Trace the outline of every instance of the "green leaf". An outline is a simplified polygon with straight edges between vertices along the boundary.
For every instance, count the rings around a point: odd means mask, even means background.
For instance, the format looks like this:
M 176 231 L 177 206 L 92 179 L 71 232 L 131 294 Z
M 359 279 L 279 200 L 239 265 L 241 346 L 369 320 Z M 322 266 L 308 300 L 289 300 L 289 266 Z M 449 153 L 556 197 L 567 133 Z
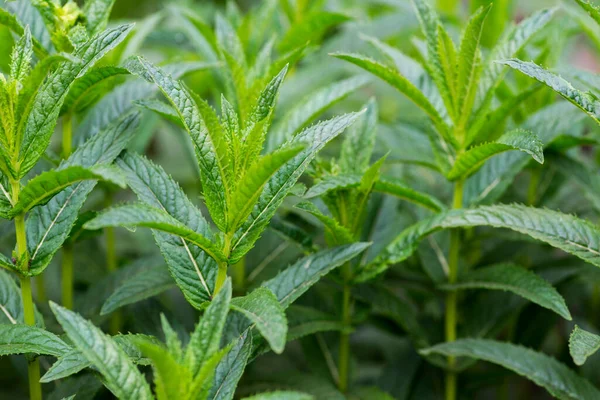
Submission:
M 8 28 L 18 36 L 22 38 L 25 34 L 25 29 L 14 14 L 12 14 L 8 11 L 0 7 L 0 25 L 5 26 Z M 41 59 L 45 58 L 48 54 L 47 49 L 32 35 L 32 42 L 35 53 L 37 57 Z
M 389 194 L 421 206 L 435 212 L 439 212 L 445 210 L 446 206 L 438 199 L 428 194 L 414 190 L 399 180 L 391 178 L 383 178 L 374 184 L 374 191 Z
M 361 175 L 357 174 L 341 174 L 339 175 L 327 175 L 321 178 L 311 187 L 306 192 L 303 197 L 306 199 L 310 199 L 324 195 L 331 191 L 348 189 L 358 187 L 361 180 Z
M 184 127 L 180 120 L 179 116 L 173 107 L 167 104 L 160 100 L 154 100 L 139 100 L 134 102 L 138 106 L 154 112 L 163 118 L 183 128 Z
M 57 336 L 44 329 L 22 324 L 0 324 L 0 355 L 20 354 L 31 353 L 56 356 L 60 356 L 69 351 L 70 347 Z
M 126 185 L 123 175 L 119 169 L 110 165 L 96 165 L 90 168 L 74 165 L 61 169 L 46 171 L 30 180 L 20 193 L 18 201 L 13 210 L 13 214 L 26 213 L 34 207 L 46 204 L 53 197 L 68 187 L 76 183 L 88 180 L 111 182 L 125 189 Z
M 481 77 L 478 92 L 478 108 L 487 108 L 491 102 L 497 89 L 501 83 L 504 75 L 504 70 L 503 66 L 493 61 L 507 59 L 516 56 L 536 33 L 546 26 L 552 17 L 557 8 L 540 10 L 522 21 L 507 35 L 499 43 L 490 53 L 487 58 L 486 67 Z
M 69 90 L 76 78 L 83 76 L 87 71 L 93 65 L 109 51 L 123 41 L 132 29 L 132 25 L 123 25 L 102 32 L 77 49 L 73 55 L 82 61 L 78 63 L 62 63 L 44 82 L 32 101 L 32 105 L 27 114 L 23 129 L 19 155 L 20 164 L 17 173 L 17 177 L 21 178 L 32 168 L 44 153 L 48 145 L 55 126 L 58 115 Z
M 285 346 L 288 327 L 287 326 L 287 320 L 283 308 L 273 293 L 267 287 L 259 287 L 246 296 L 234 298 L 231 303 L 232 309 L 241 313 L 253 322 L 258 330 L 267 341 L 275 353 L 280 354 L 283 352 Z
M 13 278 L 13 275 L 3 270 L 0 270 L 0 324 L 24 324 L 24 312 L 20 290 Z M 3 255 L 1 255 L 2 262 L 8 264 L 13 262 Z
M 304 146 L 296 146 L 294 147 L 281 149 L 261 157 L 247 170 L 236 189 L 231 198 L 231 204 L 228 210 L 228 228 L 227 232 L 235 232 L 250 214 L 258 199 L 262 192 L 264 187 L 274 174 L 302 150 Z
M 26 27 L 23 35 L 14 46 L 11 56 L 10 69 L 10 79 L 15 82 L 23 83 L 31 68 L 31 61 L 33 53 L 33 47 L 31 33 L 28 27 Z
M 600 124 L 600 102 L 596 96 L 590 92 L 583 92 L 574 88 L 570 83 L 558 75 L 546 70 L 532 62 L 526 62 L 515 59 L 498 61 L 501 65 L 506 65 L 521 72 L 526 75 L 548 86 L 567 100 L 578 107 L 592 117 L 596 122 Z
M 174 282 L 169 272 L 163 265 L 152 268 L 148 268 L 141 272 L 123 281 L 104 303 L 101 310 L 100 314 L 104 315 L 108 314 L 121 307 L 138 302 L 157 295 L 173 287 Z
M 262 284 L 273 292 L 283 307 L 285 309 L 303 294 L 323 276 L 348 261 L 352 259 L 369 247 L 371 243 L 355 243 L 324 250 L 302 258 L 290 266 L 281 271 L 278 275 Z
M 460 277 L 458 282 L 453 284 L 442 284 L 441 288 L 448 290 L 473 289 L 485 289 L 509 291 L 516 294 L 541 306 L 553 311 L 567 320 L 572 320 L 571 315 L 562 296 L 558 293 L 554 287 L 542 278 L 530 271 L 522 267 L 512 264 L 498 264 L 469 272 L 466 276 Z
M 541 209 L 519 205 L 495 205 L 469 209 L 453 210 L 445 212 L 419 222 L 406 229 L 391 242 L 377 259 L 363 270 L 359 280 L 363 281 L 369 279 L 386 269 L 387 265 L 401 262 L 410 256 L 424 237 L 442 229 L 481 226 L 489 226 L 499 228 L 506 228 L 527 235 L 580 258 L 596 266 L 600 266 L 600 229 L 589 222 L 570 215 L 546 209 Z
M 366 104 L 366 112 L 357 124 L 354 125 L 345 136 L 341 149 L 339 162 L 341 168 L 344 173 L 353 173 L 360 174 L 367 170 L 372 154 L 375 142 L 379 112 L 377 104 L 373 97 Z
M 354 240 L 352 233 L 345 227 L 340 224 L 335 218 L 325 215 L 313 204 L 309 202 L 303 202 L 296 205 L 296 208 L 308 212 L 323 223 L 329 236 L 331 244 L 336 245 L 347 244 L 353 242 Z
M 446 356 L 469 357 L 490 362 L 504 367 L 532 381 L 547 390 L 550 394 L 559 399 L 592 399 L 600 397 L 600 392 L 588 381 L 581 377 L 561 363 L 546 355 L 518 345 L 483 339 L 463 339 L 448 343 L 443 343 L 421 351 L 424 355 L 438 354 Z
M 408 79 L 401 75 L 395 70 L 376 61 L 358 54 L 344 53 L 332 53 L 333 56 L 350 62 L 364 69 L 390 84 L 393 87 L 403 94 L 429 115 L 435 125 L 440 128 L 440 132 L 447 137 L 447 127 L 445 123 L 435 107 L 431 103 L 427 97 L 412 83 Z
M 488 159 L 498 154 L 512 150 L 518 150 L 531 155 L 534 160 L 541 164 L 544 162 L 543 148 L 543 144 L 537 136 L 533 132 L 520 129 L 515 129 L 501 136 L 496 142 L 490 143 L 485 143 L 471 148 L 465 152 L 458 155 L 452 169 L 448 172 L 447 177 L 450 180 L 464 179 L 474 173 Z
M 47 383 L 73 375 L 84 369 L 92 366 L 92 364 L 80 350 L 76 349 L 68 349 L 70 350 L 57 356 L 57 360 L 42 377 L 40 381 L 43 383 Z M 126 335 L 118 335 L 111 337 L 120 348 L 124 351 L 131 361 L 139 365 L 148 365 L 149 361 L 144 357 L 136 345 L 138 339 L 144 339 L 145 341 L 158 342 L 154 337 L 140 334 L 128 334 Z
M 268 140 L 268 148 L 273 149 L 292 137 L 306 127 L 324 112 L 354 92 L 367 84 L 371 80 L 367 77 L 363 76 L 356 76 L 326 86 L 311 93 L 291 107 L 281 119 L 269 135 Z M 370 113 L 368 119 L 372 118 Z
M 569 338 L 569 352 L 575 364 L 581 366 L 586 362 L 587 358 L 591 356 L 600 349 L 600 336 L 584 330 L 575 325 L 574 329 Z
M 83 10 L 86 20 L 86 26 L 88 33 L 92 36 L 104 30 L 108 22 L 112 8 L 116 0 L 86 0 Z
M 83 227 L 87 229 L 99 229 L 112 226 L 133 227 L 139 226 L 158 230 L 178 236 L 199 247 L 203 250 L 210 256 L 217 261 L 225 261 L 226 259 L 216 244 L 201 234 L 194 231 L 180 222 L 165 211 L 155 207 L 150 206 L 144 203 L 137 203 L 133 204 L 118 206 L 114 207 L 100 213 L 92 220 L 87 222 Z
M 282 147 L 292 147 L 305 144 L 306 148 L 297 155 L 274 174 L 266 185 L 249 217 L 235 234 L 231 249 L 231 260 L 237 260 L 250 249 L 264 230 L 280 205 L 288 194 L 309 164 L 315 157 L 318 151 L 350 125 L 357 119 L 360 113 L 351 113 L 322 122 L 305 129 Z
M 184 361 L 195 377 L 202 367 L 219 349 L 222 334 L 231 301 L 231 279 L 228 278 L 221 289 L 210 303 L 200 321 L 192 334 L 184 355 Z
M 300 22 L 294 24 L 285 34 L 279 43 L 278 48 L 283 53 L 297 48 L 308 42 L 313 44 L 317 44 L 325 33 L 331 28 L 343 23 L 351 19 L 349 16 L 340 13 L 321 11 L 307 14 Z
M 582 9 L 585 10 L 596 23 L 600 24 L 600 9 L 597 5 L 593 4 L 586 0 L 575 0 Z
M 96 181 L 84 181 L 68 187 L 51 199 L 47 204 L 33 209 L 29 214 L 26 223 L 28 248 L 32 264 L 29 270 L 39 273 L 47 266 L 55 253 L 63 244 L 67 238 L 82 206 L 87 196 L 96 185 Z M 79 166 L 90 168 L 94 165 L 111 163 L 125 147 L 131 139 L 139 122 L 139 113 L 131 113 L 114 122 L 82 145 L 58 168 L 58 170 L 72 166 Z
M 481 55 L 479 51 L 479 46 L 483 30 L 484 23 L 492 5 L 483 8 L 479 8 L 469 21 L 463 33 L 459 51 L 457 66 L 457 87 L 459 94 L 457 101 L 457 110 L 459 118 L 458 126 L 463 127 L 467 124 L 476 96 L 478 79 L 481 69 Z
M 252 351 L 252 337 L 249 331 L 241 336 L 234 344 L 229 351 L 217 366 L 211 387 L 207 399 L 212 400 L 232 400 L 238 383 L 243 373 Z
M 316 398 L 311 395 L 299 392 L 291 391 L 274 391 L 270 392 L 258 394 L 248 397 L 243 398 L 243 400 L 313 400 Z
M 115 341 L 98 329 L 90 322 L 73 312 L 50 302 L 50 306 L 57 319 L 77 349 L 79 349 L 95 368 L 100 372 L 104 379 L 104 383 L 117 398 L 148 400 L 153 398 L 151 390 L 143 376 L 129 359 L 124 351 L 117 345 Z
M 201 172 L 202 183 L 206 204 L 215 224 L 224 232 L 226 224 L 227 203 L 226 199 L 229 191 L 227 184 L 226 176 L 228 147 L 225 142 L 224 135 L 214 134 L 215 132 L 208 129 L 199 109 L 200 104 L 196 102 L 190 93 L 180 82 L 173 79 L 162 70 L 154 66 L 140 56 L 129 60 L 126 66 L 131 72 L 142 77 L 158 86 L 165 96 L 177 111 L 179 116 L 194 144 Z
M 128 70 L 124 68 L 112 66 L 103 66 L 93 68 L 84 75 L 78 78 L 71 86 L 62 106 L 61 114 L 79 112 L 98 98 L 101 93 L 104 84 L 111 78 L 129 74 Z

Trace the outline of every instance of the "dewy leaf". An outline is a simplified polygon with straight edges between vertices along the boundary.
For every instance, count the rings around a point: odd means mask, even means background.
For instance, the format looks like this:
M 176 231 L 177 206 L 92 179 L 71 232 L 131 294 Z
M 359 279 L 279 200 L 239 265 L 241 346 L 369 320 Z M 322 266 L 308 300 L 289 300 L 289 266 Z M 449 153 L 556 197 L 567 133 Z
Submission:
M 133 227 L 139 226 L 158 230 L 181 237 L 183 239 L 201 248 L 216 261 L 224 261 L 226 260 L 217 245 L 204 236 L 194 231 L 180 222 L 163 210 L 148 205 L 144 203 L 117 206 L 100 213 L 93 219 L 85 224 L 83 228 L 90 229 L 99 229 L 112 226 Z
M 521 72 L 526 75 L 548 86 L 567 100 L 581 109 L 594 119 L 600 125 L 600 102 L 596 96 L 590 92 L 583 92 L 574 88 L 570 83 L 558 75 L 546 70 L 532 62 L 526 62 L 515 59 L 497 61 L 501 64 L 506 65 Z
M 201 115 L 198 105 L 189 92 L 179 81 L 173 79 L 162 70 L 154 66 L 142 58 L 138 57 L 128 61 L 127 67 L 131 72 L 143 77 L 147 80 L 156 84 L 178 112 L 181 120 L 191 138 L 195 148 L 201 172 L 202 183 L 206 204 L 215 224 L 224 232 L 226 224 L 227 203 L 226 199 L 229 188 L 225 186 L 227 182 L 226 177 L 226 165 L 223 164 L 227 157 L 228 148 L 222 135 L 212 135 Z
M 0 324 L 0 355 L 20 354 L 31 353 L 56 356 L 61 356 L 70 350 L 69 346 L 57 336 L 44 329 L 22 324 Z
M 410 256 L 416 249 L 419 243 L 424 237 L 442 229 L 481 226 L 489 226 L 499 228 L 506 228 L 532 237 L 580 258 L 596 266 L 600 266 L 600 229 L 589 222 L 570 215 L 546 209 L 542 209 L 520 205 L 495 205 L 468 209 L 452 210 L 421 221 L 406 229 L 389 244 L 381 255 L 362 271 L 360 278 L 361 282 L 369 279 L 386 269 L 387 265 L 401 262 Z
M 251 213 L 265 185 L 274 174 L 302 150 L 304 146 L 296 146 L 294 147 L 281 149 L 261 157 L 248 169 L 238 185 L 231 198 L 231 204 L 228 210 L 228 232 L 235 232 Z
M 579 327 L 576 324 L 575 327 L 569 338 L 569 352 L 575 364 L 581 366 L 586 362 L 587 358 L 591 356 L 600 349 L 600 336 L 584 330 Z
M 154 207 L 164 210 L 181 223 L 211 240 L 213 239 L 213 234 L 208 223 L 204 218 L 198 208 L 191 202 L 177 183 L 165 172 L 163 168 L 154 164 L 144 157 L 134 154 L 126 153 L 117 160 L 117 165 L 124 170 L 129 185 L 141 201 Z M 217 267 L 216 262 L 198 247 L 188 243 L 181 238 L 158 231 L 154 231 L 155 240 L 161 251 L 169 267 L 171 274 L 187 299 L 194 307 L 200 309 L 203 303 L 211 298 L 215 283 Z
M 443 343 L 421 351 L 425 355 L 437 354 L 446 356 L 463 357 L 469 357 L 490 362 L 504 367 L 532 381 L 545 389 L 551 394 L 559 399 L 571 400 L 576 399 L 591 399 L 600 398 L 600 392 L 587 380 L 579 376 L 563 364 L 544 354 L 536 352 L 522 346 L 485 339 L 461 339 L 453 342 Z
M 471 148 L 465 152 L 458 155 L 452 169 L 448 172 L 447 177 L 450 180 L 457 180 L 467 177 L 472 174 L 488 159 L 503 152 L 513 150 L 518 150 L 526 153 L 532 156 L 540 164 L 544 163 L 543 144 L 537 136 L 533 132 L 520 129 L 515 129 L 501 136 L 496 142 L 490 143 L 485 143 Z
M 283 307 L 285 309 L 303 294 L 323 276 L 327 274 L 332 270 L 352 259 L 369 247 L 371 243 L 355 243 L 324 250 L 302 258 L 290 266 L 281 271 L 278 275 L 262 284 L 273 292 Z
M 228 277 L 223 286 L 211 302 L 191 336 L 190 340 L 184 355 L 184 361 L 194 376 L 200 371 L 204 363 L 208 361 L 219 349 L 223 330 L 230 305 L 232 288 L 231 287 L 231 279 Z
M 432 195 L 414 190 L 399 180 L 390 178 L 382 178 L 374 184 L 374 191 L 389 194 L 421 206 L 435 212 L 439 212 L 446 209 L 446 206 L 439 200 Z
M 217 367 L 213 379 L 213 383 L 209 391 L 208 400 L 232 400 L 238 383 L 243 373 L 252 351 L 252 337 L 250 332 L 247 332 L 239 338 L 220 362 Z
M 116 0 L 86 0 L 83 10 L 86 20 L 86 27 L 89 34 L 94 35 L 105 29 L 109 19 L 112 8 Z
M 28 247 L 32 262 L 31 270 L 39 272 L 46 267 L 54 254 L 62 245 L 67 238 L 82 206 L 87 196 L 96 185 L 96 181 L 84 181 L 70 186 L 52 198 L 47 204 L 32 209 L 26 222 Z M 88 168 L 98 164 L 109 164 L 114 160 L 130 141 L 139 122 L 139 113 L 129 113 L 113 123 L 79 147 L 58 169 L 65 168 L 76 165 Z
M 314 158 L 317 152 L 349 126 L 362 114 L 354 113 L 337 117 L 317 124 L 305 129 L 283 146 L 288 147 L 305 144 L 306 148 L 297 155 L 274 174 L 265 186 L 256 205 L 247 220 L 236 233 L 232 245 L 231 261 L 235 262 L 250 249 L 268 224 L 277 209 L 309 164 Z
M 281 119 L 281 120 L 270 133 L 268 139 L 268 148 L 271 149 L 277 148 L 280 144 L 284 142 L 306 127 L 320 115 L 325 111 L 368 83 L 371 80 L 365 76 L 356 76 L 328 85 L 313 92 L 308 95 L 302 100 L 296 103 Z M 373 113 L 369 113 L 369 121 Z
M 82 61 L 78 63 L 62 63 L 55 72 L 51 74 L 43 84 L 32 101 L 23 130 L 19 156 L 20 163 L 18 173 L 19 178 L 24 176 L 35 164 L 44 153 L 48 145 L 56 123 L 60 110 L 69 90 L 76 78 L 83 76 L 87 71 L 92 66 L 109 51 L 123 41 L 132 29 L 132 25 L 121 25 L 121 26 L 107 30 L 99 34 L 77 49 L 73 55 Z
M 102 181 L 114 183 L 124 188 L 126 186 L 123 175 L 120 170 L 109 165 L 99 165 L 89 168 L 74 165 L 62 169 L 46 171 L 30 180 L 20 193 L 18 201 L 13 210 L 13 214 L 25 213 L 37 206 L 45 204 L 53 197 L 66 188 L 76 183 L 87 180 Z
M 119 308 L 151 297 L 161 293 L 175 285 L 173 279 L 164 265 L 160 265 L 153 268 L 148 268 L 132 277 L 126 278 L 104 303 L 101 310 L 101 315 L 105 315 Z
M 152 392 L 144 377 L 115 341 L 96 327 L 90 322 L 84 319 L 76 313 L 50 302 L 50 306 L 57 319 L 73 343 L 102 375 L 104 379 L 104 383 L 117 398 L 126 399 L 132 399 L 149 400 L 153 399 Z
M 471 289 L 488 289 L 509 291 L 527 299 L 541 306 L 553 311 L 567 320 L 572 320 L 571 315 L 562 296 L 558 293 L 554 287 L 542 278 L 530 271 L 522 267 L 512 264 L 500 264 L 478 269 L 468 273 L 464 277 L 460 277 L 458 282 L 453 284 L 442 284 L 441 287 L 448 290 Z
M 231 302 L 232 309 L 241 313 L 253 322 L 258 330 L 267 341 L 275 353 L 281 354 L 284 350 L 288 328 L 287 321 L 283 307 L 273 293 L 267 287 L 259 287 L 246 296 L 234 298 Z

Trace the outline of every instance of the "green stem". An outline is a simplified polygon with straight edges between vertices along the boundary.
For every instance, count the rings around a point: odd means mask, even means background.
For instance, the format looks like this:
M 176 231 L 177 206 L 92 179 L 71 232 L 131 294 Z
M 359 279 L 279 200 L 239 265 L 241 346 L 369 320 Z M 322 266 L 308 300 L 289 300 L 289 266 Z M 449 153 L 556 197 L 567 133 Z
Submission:
M 448 293 L 446 299 L 445 342 L 451 342 L 456 340 L 457 320 L 457 291 L 453 290 Z M 450 244 L 448 264 L 449 269 L 448 274 L 448 280 L 450 284 L 457 282 L 460 245 L 460 231 L 455 229 L 450 232 Z M 455 365 L 455 357 L 448 357 L 448 370 L 446 373 L 446 400 L 455 400 L 457 393 L 457 380 L 456 373 L 452 371 Z M 460 180 L 455 183 L 453 202 L 453 209 L 462 208 L 464 181 Z
M 74 259 L 73 249 L 72 245 L 68 244 L 63 247 L 62 268 L 62 306 L 68 309 L 73 309 L 73 257 Z
M 219 267 L 216 279 L 214 292 L 213 294 L 213 298 L 220 291 L 227 277 L 227 270 L 228 266 L 227 262 L 222 262 L 224 263 L 219 263 Z
M 233 270 L 233 282 L 237 292 L 241 294 L 245 293 L 246 280 L 245 259 L 243 256 L 237 263 L 232 266 Z
M 342 297 L 342 318 L 343 330 L 340 335 L 338 366 L 339 378 L 338 387 L 340 391 L 345 392 L 348 390 L 349 374 L 350 331 L 351 325 L 351 286 L 346 279 L 344 282 Z M 351 265 L 347 264 L 343 268 L 343 275 L 349 275 Z
M 27 255 L 26 229 L 24 215 L 21 214 L 15 217 L 15 227 L 17 244 L 16 249 L 17 257 L 23 269 L 27 271 L 29 267 L 29 261 Z M 30 326 L 35 326 L 35 315 L 32 291 L 31 286 L 31 278 L 25 276 L 21 276 L 20 281 L 25 323 Z M 28 362 L 28 375 L 31 400 L 42 400 L 42 394 L 40 380 L 40 375 L 39 360 L 36 358 Z M 17 180 L 11 182 L 13 203 L 17 203 L 20 192 L 20 182 Z

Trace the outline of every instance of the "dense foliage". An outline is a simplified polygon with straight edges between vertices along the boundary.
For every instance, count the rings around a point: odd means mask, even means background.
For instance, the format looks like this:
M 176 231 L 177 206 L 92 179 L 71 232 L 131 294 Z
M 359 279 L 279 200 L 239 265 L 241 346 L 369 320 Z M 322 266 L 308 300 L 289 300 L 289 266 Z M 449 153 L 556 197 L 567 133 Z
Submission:
M 171 399 L 200 400 L 417 399 L 600 398 L 600 249 L 598 155 L 600 112 L 600 81 L 594 72 L 600 52 L 600 7 L 587 0 L 566 0 L 557 6 L 507 0 L 377 0 L 284 0 L 211 2 L 100 0 L 0 0 L 0 279 L 0 397 L 14 399 Z

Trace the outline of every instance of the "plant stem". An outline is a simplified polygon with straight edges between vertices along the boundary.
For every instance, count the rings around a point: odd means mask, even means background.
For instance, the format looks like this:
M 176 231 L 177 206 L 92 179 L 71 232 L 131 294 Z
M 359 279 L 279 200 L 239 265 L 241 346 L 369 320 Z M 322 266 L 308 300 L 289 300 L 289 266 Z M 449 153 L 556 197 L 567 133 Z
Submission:
M 215 283 L 214 294 L 213 292 L 213 297 L 216 296 L 224 284 L 227 277 L 227 272 L 228 266 L 227 262 L 222 262 L 224 263 L 219 263 L 219 267 Z
M 234 286 L 239 294 L 244 294 L 246 282 L 245 257 L 242 257 L 237 263 L 232 266 L 233 270 L 233 280 Z
M 29 261 L 27 255 L 26 229 L 24 215 L 21 214 L 15 217 L 15 224 L 18 262 L 22 263 L 21 267 L 26 271 L 29 269 Z M 24 314 L 24 320 L 27 325 L 35 326 L 35 315 L 31 284 L 31 278 L 22 275 L 20 279 L 21 285 L 21 290 Z M 42 395 L 40 377 L 39 360 L 36 358 L 28 362 L 28 375 L 30 394 L 30 400 L 42 400 Z M 20 192 L 20 181 L 11 181 L 13 203 L 17 203 Z
M 68 309 L 73 309 L 73 248 L 71 244 L 68 244 L 63 247 L 62 268 L 62 306 Z
M 448 293 L 446 299 L 445 342 L 451 342 L 456 340 L 457 320 L 457 291 L 453 290 Z M 449 269 L 448 274 L 448 281 L 451 285 L 457 281 L 460 246 L 460 231 L 455 229 L 450 232 L 450 244 L 448 265 Z M 454 357 L 448 357 L 448 370 L 446 373 L 446 400 L 455 400 L 457 392 L 457 380 L 456 373 L 451 371 L 455 365 L 455 361 Z M 453 209 L 462 208 L 464 180 L 460 180 L 455 183 L 453 201 Z
M 343 266 L 344 283 L 342 296 L 342 318 L 343 330 L 340 335 L 340 342 L 338 362 L 338 366 L 339 378 L 338 387 L 341 392 L 346 392 L 348 388 L 349 374 L 349 367 L 350 333 L 349 333 L 351 325 L 351 286 L 348 282 L 347 278 L 351 273 L 349 263 Z

